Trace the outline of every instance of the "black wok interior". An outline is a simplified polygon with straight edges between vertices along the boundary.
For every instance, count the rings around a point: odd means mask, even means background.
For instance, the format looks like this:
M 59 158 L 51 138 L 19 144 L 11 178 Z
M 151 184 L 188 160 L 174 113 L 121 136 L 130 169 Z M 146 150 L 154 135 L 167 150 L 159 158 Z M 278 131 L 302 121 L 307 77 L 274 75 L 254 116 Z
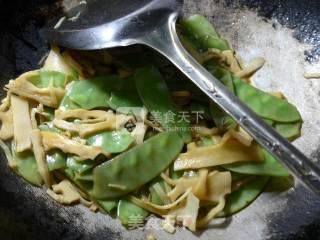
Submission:
M 109 229 L 102 229 L 90 234 L 82 228 L 74 228 L 76 219 L 82 218 L 70 209 L 58 211 L 59 205 L 50 200 L 42 201 L 35 201 L 32 192 L 27 189 L 24 181 L 7 169 L 6 162 L 1 153 L 0 164 L 0 239 L 119 239 L 118 234 Z M 49 0 L 0 0 L 0 82 L 2 87 L 10 79 L 14 78 L 22 73 L 39 67 L 39 62 L 49 48 L 40 37 L 38 31 L 48 20 L 60 14 L 62 10 L 59 1 Z M 253 9 L 267 21 L 271 18 L 277 18 L 281 24 L 294 30 L 294 35 L 298 40 L 310 43 L 314 47 L 305 53 L 306 61 L 314 62 L 319 60 L 320 52 L 320 1 L 314 0 L 225 0 L 225 4 L 233 8 L 240 8 L 247 7 Z M 289 239 L 320 239 L 320 216 L 309 225 L 304 226 L 289 235 Z M 62 218 L 61 214 L 70 214 L 70 218 Z M 48 201 L 54 207 L 47 208 Z M 2 98 L 3 90 L 0 94 Z

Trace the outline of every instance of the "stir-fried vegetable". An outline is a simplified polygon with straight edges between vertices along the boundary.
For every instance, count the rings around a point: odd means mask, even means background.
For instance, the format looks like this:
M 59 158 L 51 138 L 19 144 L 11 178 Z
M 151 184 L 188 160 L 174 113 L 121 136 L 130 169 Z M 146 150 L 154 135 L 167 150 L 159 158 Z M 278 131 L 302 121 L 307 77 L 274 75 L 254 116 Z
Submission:
M 96 167 L 93 174 L 94 178 L 94 186 L 93 193 L 96 198 L 103 199 L 113 198 L 122 196 L 142 186 L 157 176 L 163 171 L 164 171 L 180 152 L 183 146 L 182 139 L 174 132 L 165 132 L 151 138 L 142 144 L 116 157 L 110 161 L 104 163 Z M 166 152 L 162 150 L 166 148 Z
M 123 225 L 130 229 L 143 223 L 147 216 L 152 213 L 164 218 L 162 229 L 173 234 L 178 223 L 192 231 L 205 227 L 213 218 L 230 216 L 246 207 L 263 191 L 269 180 L 289 176 L 288 172 L 227 114 L 211 101 L 171 64 L 167 60 L 150 50 L 137 46 L 127 49 L 88 51 L 61 50 L 53 46 L 42 68 L 25 73 L 6 84 L 7 95 L 0 104 L 0 145 L 7 157 L 9 167 L 26 180 L 36 186 L 46 185 L 48 195 L 62 204 L 83 204 L 93 211 L 101 210 L 110 214 L 115 213 Z M 263 119 L 284 137 L 292 141 L 301 135 L 302 120 L 297 108 L 288 102 L 281 93 L 267 93 L 252 86 L 249 78 L 265 64 L 264 58 L 256 58 L 242 69 L 228 42 L 220 36 L 208 20 L 199 14 L 181 21 L 178 27 L 181 41 L 189 53 L 213 75 Z M 12 143 L 11 151 L 6 144 L 6 140 Z
M 191 137 L 190 128 L 188 122 L 184 119 L 179 119 L 177 111 L 170 97 L 170 93 L 163 79 L 160 74 L 156 69 L 152 68 L 146 68 L 142 69 L 138 69 L 136 73 L 135 80 L 138 91 L 143 102 L 146 107 L 154 116 L 155 120 L 159 122 L 166 130 L 171 131 L 179 131 L 185 142 L 187 143 L 191 141 Z M 154 93 L 157 93 L 156 98 L 157 100 L 155 101 Z

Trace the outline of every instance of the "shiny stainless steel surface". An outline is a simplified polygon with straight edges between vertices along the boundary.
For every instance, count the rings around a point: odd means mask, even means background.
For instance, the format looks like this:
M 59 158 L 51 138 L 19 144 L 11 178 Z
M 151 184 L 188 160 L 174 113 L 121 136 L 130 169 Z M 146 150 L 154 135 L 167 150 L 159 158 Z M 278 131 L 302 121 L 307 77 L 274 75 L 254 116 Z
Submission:
M 103 1 L 93 0 L 70 10 L 68 16 L 78 16 L 75 20 L 71 21 L 67 19 L 57 26 L 49 26 L 42 31 L 48 42 L 75 49 L 97 49 L 138 44 L 147 45 L 161 53 L 174 64 L 210 98 L 239 123 L 255 140 L 288 168 L 293 175 L 314 192 L 320 196 L 320 167 L 315 164 L 288 141 L 282 137 L 262 120 L 235 96 L 227 90 L 223 84 L 209 73 L 186 52 L 180 43 L 175 30 L 175 24 L 180 12 L 183 0 L 138 0 L 134 1 L 114 0 L 110 6 Z

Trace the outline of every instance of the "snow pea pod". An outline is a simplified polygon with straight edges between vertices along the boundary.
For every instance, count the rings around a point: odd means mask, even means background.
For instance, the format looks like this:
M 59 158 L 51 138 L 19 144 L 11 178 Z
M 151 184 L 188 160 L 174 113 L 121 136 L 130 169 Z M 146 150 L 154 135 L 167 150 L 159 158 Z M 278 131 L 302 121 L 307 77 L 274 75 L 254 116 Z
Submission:
M 251 204 L 260 194 L 268 183 L 269 177 L 257 177 L 257 178 L 244 185 L 237 190 L 233 192 L 227 197 L 226 204 L 224 208 L 217 216 L 218 217 L 227 217 L 232 215 L 240 211 Z
M 34 76 L 28 79 L 28 81 L 29 81 L 37 87 L 40 88 L 46 88 L 50 86 L 55 87 L 65 88 L 66 84 L 76 79 L 74 76 L 68 75 L 65 74 L 57 71 L 54 71 L 40 70 L 38 76 Z
M 135 226 L 139 226 L 143 224 L 144 220 L 149 214 L 147 211 L 140 207 L 134 204 L 126 199 L 121 199 L 118 204 L 117 215 L 123 225 L 131 227 Z
M 234 120 L 221 109 L 218 105 L 213 102 L 211 102 L 209 108 L 210 106 L 210 111 L 212 119 L 217 127 L 220 129 L 225 130 L 229 129 L 234 128 L 237 124 Z
M 186 143 L 191 141 L 191 133 L 188 121 L 188 119 L 180 119 L 179 115 L 171 99 L 170 93 L 164 80 L 158 70 L 152 67 L 150 68 L 142 68 L 137 70 L 135 76 L 135 81 L 138 92 L 145 106 L 151 113 L 164 129 L 171 131 L 177 129 Z M 169 114 L 173 118 L 171 119 L 169 118 Z
M 78 105 L 82 108 L 87 109 L 92 109 L 100 107 L 109 107 L 107 100 L 110 97 L 105 87 L 105 83 L 108 79 L 104 77 L 98 77 L 91 79 L 78 81 L 73 83 L 69 91 L 68 92 L 68 96 L 71 101 Z
M 264 150 L 262 150 L 264 155 L 264 161 L 260 163 L 247 162 L 224 165 L 223 167 L 229 170 L 237 173 L 253 175 L 273 176 L 280 177 L 289 176 L 289 173 L 285 170 L 287 169 L 283 168 L 281 164 L 268 153 Z
M 117 200 L 97 200 L 97 203 L 108 213 L 110 213 L 113 209 L 117 208 L 119 201 Z
M 111 95 L 108 101 L 108 103 L 110 107 L 111 108 L 120 112 L 121 112 L 121 108 L 141 107 L 143 107 L 143 104 L 137 92 L 135 91 L 115 91 L 111 92 Z
M 76 160 L 73 156 L 69 156 L 67 159 L 66 163 L 67 167 L 75 172 L 80 173 L 82 173 L 88 170 L 93 168 L 94 166 L 94 162 L 92 160 L 82 161 L 80 162 Z
M 93 146 L 100 147 L 107 152 L 114 153 L 118 153 L 122 152 L 126 150 L 133 144 L 134 140 L 134 139 L 131 135 L 126 129 L 121 129 L 123 130 L 112 131 L 108 131 L 97 134 L 92 136 L 87 139 L 87 145 Z
M 175 132 L 163 132 L 149 139 L 142 144 L 135 147 L 128 151 L 117 156 L 111 160 L 104 163 L 94 168 L 93 175 L 94 183 L 93 192 L 93 196 L 98 199 L 108 199 L 122 196 L 140 187 L 157 176 L 169 166 L 182 149 L 184 144 L 182 138 Z
M 275 130 L 279 133 L 284 137 L 292 141 L 300 136 L 301 132 L 301 128 L 302 124 L 299 120 L 299 122 L 289 123 L 280 123 L 278 121 L 275 125 Z
M 80 81 L 75 82 L 71 87 L 69 92 L 68 90 L 68 96 L 71 101 L 80 106 L 81 108 L 90 109 L 101 107 L 109 107 L 108 100 L 111 96 L 111 91 L 135 91 L 135 87 L 133 82 L 131 78 L 124 79 L 119 77 L 120 76 L 113 75 L 109 76 L 102 76 Z
M 267 93 L 260 90 L 244 82 L 237 77 L 233 77 L 234 84 L 237 96 L 245 103 L 255 112 L 261 117 L 279 122 L 284 122 L 286 123 L 291 122 L 302 121 L 299 113 L 296 107 L 286 101 L 287 100 L 280 99 Z
M 68 95 L 68 93 L 66 94 L 65 95 L 61 101 L 61 102 L 58 109 L 65 111 L 74 109 L 78 109 L 81 108 L 80 105 L 77 104 L 72 101 Z
M 17 170 L 16 168 L 17 173 L 27 181 L 32 184 L 37 186 L 41 186 L 42 182 L 42 178 L 39 174 L 37 165 L 35 157 L 33 153 L 34 152 L 28 151 L 29 150 L 23 152 L 17 153 L 13 145 L 12 150 L 13 158 L 17 165 Z
M 181 24 L 187 35 L 196 40 L 198 44 L 201 48 L 205 50 L 209 48 L 215 48 L 221 50 L 226 50 L 230 49 L 229 45 L 227 41 L 221 38 L 213 26 L 204 16 L 196 14 L 182 21 Z
M 76 181 L 82 181 L 82 182 L 84 181 L 92 183 L 93 181 L 93 179 L 92 170 L 88 169 L 90 170 L 81 173 L 75 172 L 74 179 Z
M 233 77 L 231 73 L 227 69 L 217 66 L 215 62 L 214 61 L 210 61 L 204 64 L 205 67 L 211 74 L 217 78 L 233 93 L 235 93 L 235 90 L 233 82 Z
M 46 158 L 49 171 L 51 171 L 66 167 L 66 156 L 62 151 L 57 149 L 53 149 L 46 154 Z

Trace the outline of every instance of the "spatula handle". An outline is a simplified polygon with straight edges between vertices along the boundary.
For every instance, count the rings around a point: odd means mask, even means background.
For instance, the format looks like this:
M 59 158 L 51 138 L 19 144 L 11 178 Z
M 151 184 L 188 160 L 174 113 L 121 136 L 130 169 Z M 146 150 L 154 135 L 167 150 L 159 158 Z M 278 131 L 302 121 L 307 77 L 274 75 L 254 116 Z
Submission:
M 218 80 L 205 69 L 184 49 L 179 40 L 175 29 L 177 14 L 174 14 L 169 17 L 169 21 L 160 28 L 154 31 L 149 35 L 144 37 L 141 42 L 160 52 L 166 57 L 192 81 L 197 86 L 210 98 L 217 104 L 227 113 L 244 129 L 262 146 L 285 166 L 286 166 L 293 175 L 300 179 L 302 183 L 320 196 L 320 170 L 319 166 L 309 159 L 288 141 L 281 136 L 273 129 L 269 126 L 256 114 L 243 103 L 234 95 Z

